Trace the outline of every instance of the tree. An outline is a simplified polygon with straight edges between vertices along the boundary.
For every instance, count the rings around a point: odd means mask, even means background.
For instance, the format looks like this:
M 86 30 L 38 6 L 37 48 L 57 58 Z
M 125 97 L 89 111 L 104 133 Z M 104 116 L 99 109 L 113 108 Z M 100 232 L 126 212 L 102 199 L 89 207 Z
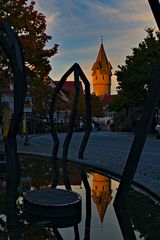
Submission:
M 100 103 L 100 98 L 96 96 L 93 93 L 91 96 L 92 115 L 94 117 L 102 117 L 104 115 L 102 107 Z M 86 110 L 85 96 L 83 92 L 80 92 L 79 98 L 79 102 L 77 110 L 77 118 L 79 118 L 83 116 L 85 116 Z M 74 92 L 70 92 L 72 93 L 68 93 L 67 96 L 69 100 L 68 104 L 68 108 L 71 109 L 72 107 Z
M 126 57 L 125 64 L 117 67 L 120 69 L 114 73 L 117 75 L 118 87 L 117 86 L 118 95 L 110 105 L 110 109 L 114 110 L 119 111 L 124 108 L 128 111 L 129 108 L 133 106 L 143 106 L 145 100 L 148 93 L 149 87 L 154 75 L 155 68 L 160 59 L 160 32 L 155 32 L 152 28 L 147 28 L 146 31 L 147 35 L 144 39 L 139 45 L 139 46 L 132 49 L 132 55 Z
M 92 105 L 92 113 L 93 117 L 103 117 L 104 115 L 103 109 L 101 103 L 100 104 L 101 100 L 100 97 L 97 96 L 93 94 L 91 95 Z
M 32 95 L 34 104 L 37 110 L 41 113 L 45 113 L 46 106 L 44 102 L 46 101 L 50 94 L 50 90 L 44 80 L 46 75 L 48 75 L 51 69 L 51 66 L 49 60 L 57 51 L 58 45 L 56 44 L 50 49 L 45 48 L 47 42 L 53 38 L 46 33 L 46 17 L 41 13 L 35 10 L 35 1 L 28 2 L 28 0 L 1 0 L 0 17 L 0 21 L 8 21 L 14 29 L 18 36 L 22 45 L 24 52 L 24 56 L 26 67 L 26 71 L 28 76 L 32 79 L 32 83 L 29 90 Z M 0 55 L 0 73 L 2 72 L 4 75 L 4 70 L 6 71 L 6 75 L 5 79 L 11 81 L 12 77 L 7 59 L 4 57 L 2 61 L 2 52 Z M 1 83 L 1 88 L 3 87 Z
M 82 91 L 80 91 L 79 95 L 79 99 L 77 107 L 77 113 L 76 117 L 78 122 L 79 122 L 81 118 L 85 118 L 86 107 L 85 104 L 85 97 Z M 60 106 L 60 108 L 64 110 L 67 109 L 71 111 L 72 111 L 73 104 L 75 95 L 75 89 L 68 91 L 64 91 L 65 94 L 68 99 L 68 101 L 64 103 L 65 102 L 60 101 L 63 103 Z

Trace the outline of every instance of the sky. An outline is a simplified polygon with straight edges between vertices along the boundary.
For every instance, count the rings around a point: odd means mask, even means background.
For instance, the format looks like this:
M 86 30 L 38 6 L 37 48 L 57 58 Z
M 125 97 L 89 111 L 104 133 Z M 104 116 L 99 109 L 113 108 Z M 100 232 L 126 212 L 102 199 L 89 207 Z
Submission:
M 59 44 L 58 53 L 50 59 L 52 70 L 49 75 L 54 80 L 58 81 L 67 70 L 76 62 L 78 62 L 91 84 L 91 92 L 92 90 L 92 67 L 97 57 L 101 41 L 101 35 L 103 35 L 103 43 L 107 57 L 112 66 L 112 80 L 111 93 L 115 95 L 117 83 L 114 73 L 118 69 L 118 65 L 124 65 L 125 61 L 127 55 L 131 55 L 133 47 L 137 47 L 140 42 L 142 42 L 146 35 L 145 28 L 148 27 L 157 28 L 154 18 L 147 0 L 69 0 L 36 0 L 36 9 L 41 12 L 46 16 L 47 26 L 47 33 L 52 36 L 52 40 L 48 42 L 47 47 L 51 47 L 55 44 Z

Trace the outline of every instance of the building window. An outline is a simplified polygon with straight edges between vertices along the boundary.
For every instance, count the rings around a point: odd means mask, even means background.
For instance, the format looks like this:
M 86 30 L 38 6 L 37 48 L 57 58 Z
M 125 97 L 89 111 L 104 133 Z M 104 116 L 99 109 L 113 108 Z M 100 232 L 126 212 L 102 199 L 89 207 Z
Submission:
M 104 75 L 103 74 L 102 79 L 104 79 Z

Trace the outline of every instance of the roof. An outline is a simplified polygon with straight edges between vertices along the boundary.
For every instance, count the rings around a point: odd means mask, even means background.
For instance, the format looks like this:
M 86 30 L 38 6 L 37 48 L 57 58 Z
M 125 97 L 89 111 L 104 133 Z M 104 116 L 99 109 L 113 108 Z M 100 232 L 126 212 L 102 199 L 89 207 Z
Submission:
M 100 100 L 101 106 L 103 107 L 107 106 L 110 101 L 116 96 L 116 94 L 114 95 L 110 95 L 106 94 L 102 96 L 101 95 Z
M 112 67 L 110 63 L 107 58 L 104 48 L 103 43 L 101 43 L 98 55 L 96 61 L 93 66 L 92 68 L 93 72 L 92 74 L 94 74 L 97 69 L 101 70 L 104 73 L 111 72 Z
M 75 82 L 73 81 L 66 81 L 62 87 L 62 91 L 68 92 L 72 92 L 75 91 Z M 80 82 L 80 91 L 83 92 L 82 82 Z M 57 85 L 59 81 L 53 81 L 54 84 Z

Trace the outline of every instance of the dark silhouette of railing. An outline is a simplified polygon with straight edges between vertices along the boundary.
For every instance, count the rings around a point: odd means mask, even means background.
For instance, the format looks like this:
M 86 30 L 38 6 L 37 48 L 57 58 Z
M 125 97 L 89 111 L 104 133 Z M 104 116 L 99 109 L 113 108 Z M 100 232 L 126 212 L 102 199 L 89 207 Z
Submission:
M 123 205 L 126 204 L 126 198 L 132 182 L 139 162 L 143 148 L 152 119 L 157 105 L 160 98 L 160 59 L 159 62 L 155 68 L 155 75 L 152 83 L 151 84 L 149 91 L 148 96 L 145 103 L 143 112 L 135 135 L 134 140 L 131 147 L 122 177 L 120 183 L 116 196 L 114 203 L 115 204 Z M 159 28 L 160 30 L 160 4 L 158 0 L 149 0 L 149 3 L 156 21 Z
M 0 126 L 2 123 L 3 116 L 2 109 L 2 102 L 1 91 L 0 94 Z
M 86 194 L 86 214 L 85 225 L 85 229 L 84 240 L 88 240 L 90 239 L 90 235 L 91 219 L 91 192 L 90 186 L 89 184 L 86 173 L 85 172 L 85 168 L 84 170 L 83 166 L 81 166 L 79 167 L 80 171 L 81 178 L 82 180 L 85 188 Z
M 53 93 L 50 108 L 49 115 L 51 126 L 51 132 L 54 144 L 53 147 L 51 159 L 52 161 L 52 165 L 53 181 L 52 186 L 53 188 L 57 187 L 59 176 L 58 177 L 57 160 L 57 156 L 59 145 L 59 140 L 58 135 L 55 128 L 54 115 L 55 111 L 56 111 L 55 107 L 56 101 L 58 94 L 62 88 L 70 74 L 74 73 L 74 77 L 75 91 L 72 107 L 70 119 L 69 128 L 66 137 L 64 141 L 63 146 L 62 159 L 61 157 L 62 164 L 63 176 L 64 184 L 67 190 L 71 190 L 71 187 L 70 182 L 68 176 L 67 163 L 68 151 L 70 143 L 75 127 L 77 112 L 79 100 L 80 88 L 80 77 L 83 82 L 85 86 L 85 92 L 86 114 L 85 131 L 79 150 L 78 158 L 83 158 L 84 151 L 89 138 L 89 137 L 91 130 L 91 105 L 90 86 L 89 82 L 82 70 L 80 66 L 76 63 L 62 76 L 62 77 L 56 86 Z M 75 237 L 75 239 L 79 240 L 79 234 L 78 227 L 76 224 L 74 227 Z M 84 170 L 81 170 L 81 175 L 83 172 L 83 178 L 86 179 Z M 88 217 L 87 219 L 87 227 L 88 225 Z
M 62 77 L 61 79 L 55 88 L 53 94 L 49 114 L 51 126 L 51 132 L 54 143 L 52 154 L 52 159 L 53 173 L 54 179 L 53 183 L 53 187 L 56 187 L 58 182 L 58 178 L 57 163 L 56 164 L 58 150 L 59 146 L 59 141 L 57 133 L 55 128 L 55 124 L 53 115 L 56 110 L 55 107 L 56 102 L 56 98 L 70 74 L 74 72 L 75 93 L 72 107 L 70 120 L 69 129 L 66 136 L 65 140 L 63 144 L 62 163 L 62 165 L 64 181 L 66 188 L 66 189 L 70 190 L 71 188 L 68 177 L 67 168 L 67 162 L 68 150 L 75 126 L 77 112 L 79 100 L 80 88 L 80 77 L 83 82 L 85 86 L 85 92 L 86 112 L 86 116 L 85 131 L 79 150 L 79 158 L 83 158 L 84 151 L 91 131 L 91 105 L 90 86 L 89 82 L 86 77 L 79 65 L 76 62 Z
M 128 208 L 127 210 L 126 206 L 115 206 L 114 208 L 121 231 L 122 234 L 124 239 L 127 240 L 136 240 L 136 238 L 133 227 L 131 221 L 129 213 L 128 212 Z
M 10 175 L 15 174 L 20 169 L 19 167 L 19 163 L 17 155 L 17 146 L 16 137 L 22 117 L 26 92 L 27 83 L 26 78 L 25 71 L 25 67 L 22 48 L 20 43 L 14 31 L 11 27 L 9 23 L 5 22 L 0 22 L 0 44 L 3 50 L 6 54 L 9 59 L 12 70 L 14 77 L 14 111 L 9 128 L 9 131 L 6 140 L 5 145 L 6 153 L 7 169 L 7 173 Z

